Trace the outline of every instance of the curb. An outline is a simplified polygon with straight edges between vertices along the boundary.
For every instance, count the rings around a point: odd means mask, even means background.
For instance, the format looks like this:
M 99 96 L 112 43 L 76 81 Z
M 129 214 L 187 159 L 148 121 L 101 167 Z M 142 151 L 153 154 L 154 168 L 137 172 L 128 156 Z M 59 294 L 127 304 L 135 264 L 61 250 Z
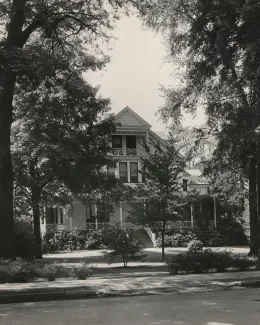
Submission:
M 246 281 L 242 281 L 240 282 L 240 286 L 245 287 L 260 287 L 260 280 L 248 280 Z
M 94 298 L 98 297 L 98 296 L 95 290 L 86 289 L 80 288 L 65 288 L 67 289 L 37 290 L 32 291 L 28 290 L 21 292 L 5 292 L 4 294 L 0 293 L 0 304 L 14 303 L 31 302 L 51 300 L 77 299 L 83 298 L 87 299 L 90 298 Z
M 164 287 L 141 289 L 134 290 L 134 289 L 129 290 L 125 290 L 110 292 L 98 292 L 98 290 L 92 289 L 88 289 L 80 287 L 73 287 L 69 288 L 47 288 L 35 289 L 20 291 L 10 291 L 0 292 L 0 304 L 17 303 L 31 302 L 44 301 L 59 300 L 80 299 L 84 299 L 112 297 L 139 296 L 152 295 L 164 293 L 174 294 L 189 293 L 187 292 L 179 291 L 175 291 L 170 288 L 172 287 Z M 230 290 L 241 287 L 260 287 L 260 280 L 249 280 L 243 281 L 233 281 L 225 282 L 225 286 L 222 288 L 214 290 L 215 291 Z

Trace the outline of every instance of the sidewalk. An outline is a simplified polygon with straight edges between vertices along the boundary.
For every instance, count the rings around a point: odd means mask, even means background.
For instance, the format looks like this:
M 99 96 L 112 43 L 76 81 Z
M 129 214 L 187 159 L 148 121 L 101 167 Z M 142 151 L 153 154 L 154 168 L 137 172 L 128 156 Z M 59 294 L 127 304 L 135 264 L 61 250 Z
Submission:
M 208 274 L 188 275 L 179 275 L 169 276 L 167 272 L 131 272 L 127 273 L 107 274 L 103 276 L 97 275 L 85 280 L 57 280 L 54 282 L 37 282 L 21 284 L 4 284 L 0 285 L 0 303 L 26 302 L 33 301 L 63 299 L 73 299 L 114 296 L 141 295 L 156 294 L 179 293 L 185 293 L 237 289 L 241 289 L 247 286 L 260 286 L 260 271 L 215 273 Z

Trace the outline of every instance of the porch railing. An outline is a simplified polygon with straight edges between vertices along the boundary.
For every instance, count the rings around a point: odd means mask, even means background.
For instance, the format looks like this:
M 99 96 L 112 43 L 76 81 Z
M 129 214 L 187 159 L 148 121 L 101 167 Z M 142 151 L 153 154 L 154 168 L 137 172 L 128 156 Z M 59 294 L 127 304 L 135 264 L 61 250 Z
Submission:
M 124 149 L 118 148 L 120 149 L 113 149 L 112 151 L 112 155 L 117 156 L 144 156 L 146 155 L 146 151 L 142 149 Z
M 61 224 L 46 224 L 46 232 L 51 232 L 62 231 L 66 230 L 66 226 Z
M 166 229 L 170 229 L 174 228 L 181 229 L 186 229 L 195 227 L 199 225 L 203 225 L 204 224 L 205 226 L 214 227 L 214 222 L 215 221 L 212 220 L 208 221 L 200 221 L 198 224 L 195 220 L 194 222 L 190 221 L 182 221 L 168 222 L 166 225 Z M 107 229 L 115 223 L 107 222 L 95 222 L 93 223 L 86 223 L 86 225 L 85 230 L 90 232 L 94 231 Z M 67 227 L 65 225 L 59 224 L 46 224 L 46 232 L 67 231 L 68 231 Z M 134 224 L 127 222 L 123 222 L 122 225 L 123 228 L 139 228 L 142 226 L 135 226 Z M 157 224 L 161 229 L 162 225 L 162 222 L 158 222 Z M 147 233 L 151 237 L 152 235 L 152 230 L 151 233 Z M 77 226 L 72 229 L 77 230 Z M 148 228 L 147 227 L 148 231 L 149 232 L 150 228 Z
M 215 226 L 214 221 L 215 220 L 206 221 L 206 220 L 204 221 L 198 221 L 200 222 L 192 221 L 181 221 L 167 222 L 165 226 L 166 229 L 170 229 L 175 228 L 183 229 L 196 227 L 200 225 L 204 226 L 213 227 Z M 161 228 L 162 228 L 163 224 L 163 222 L 156 222 L 156 225 Z

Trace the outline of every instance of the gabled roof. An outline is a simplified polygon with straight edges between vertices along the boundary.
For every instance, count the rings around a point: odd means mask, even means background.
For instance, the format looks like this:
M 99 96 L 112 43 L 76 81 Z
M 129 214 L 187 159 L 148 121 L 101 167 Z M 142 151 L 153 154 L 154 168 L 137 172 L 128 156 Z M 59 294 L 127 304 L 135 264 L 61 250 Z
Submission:
M 209 182 L 206 180 L 202 180 L 204 181 L 190 181 L 190 185 L 209 185 Z
M 147 128 L 151 129 L 151 125 L 148 123 L 136 113 L 130 108 L 128 106 L 126 107 L 117 114 L 115 116 L 115 120 L 119 119 L 121 117 L 125 114 L 129 114 L 141 124 Z
M 203 174 L 202 173 L 199 169 L 186 169 L 185 167 L 185 172 L 191 176 L 194 176 L 199 177 Z
M 168 135 L 163 131 L 152 131 L 162 139 L 166 141 L 168 140 Z
M 158 134 L 151 130 L 149 130 L 149 134 L 151 135 L 158 140 L 165 144 L 167 143 L 167 141 L 158 135 Z

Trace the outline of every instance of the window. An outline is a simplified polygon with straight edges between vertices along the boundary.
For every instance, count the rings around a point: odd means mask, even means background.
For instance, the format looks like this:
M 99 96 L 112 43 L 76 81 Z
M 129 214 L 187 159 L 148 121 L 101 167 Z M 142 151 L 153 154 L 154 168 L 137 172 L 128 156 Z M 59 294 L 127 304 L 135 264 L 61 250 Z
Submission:
M 188 182 L 188 180 L 184 179 L 183 180 L 183 191 L 187 192 Z
M 60 208 L 60 224 L 63 224 L 64 223 L 64 219 L 63 210 L 64 209 Z
M 58 224 L 58 209 L 57 207 L 53 208 L 55 207 L 47 207 L 46 214 L 46 223 L 49 224 Z
M 87 223 L 91 223 L 95 222 L 95 207 L 94 203 L 92 203 L 90 202 L 87 207 L 86 210 L 86 221 Z
M 137 183 L 138 181 L 138 163 L 136 162 L 130 162 L 130 182 L 133 183 Z
M 112 135 L 112 148 L 122 148 L 122 136 L 120 135 Z
M 120 162 L 119 165 L 119 176 L 120 180 L 124 182 L 125 183 L 129 182 L 128 181 L 128 177 L 127 162 Z
M 111 175 L 115 175 L 115 168 L 113 167 L 108 167 L 107 169 L 107 173 Z
M 136 136 L 126 136 L 126 148 L 131 149 L 136 149 Z

